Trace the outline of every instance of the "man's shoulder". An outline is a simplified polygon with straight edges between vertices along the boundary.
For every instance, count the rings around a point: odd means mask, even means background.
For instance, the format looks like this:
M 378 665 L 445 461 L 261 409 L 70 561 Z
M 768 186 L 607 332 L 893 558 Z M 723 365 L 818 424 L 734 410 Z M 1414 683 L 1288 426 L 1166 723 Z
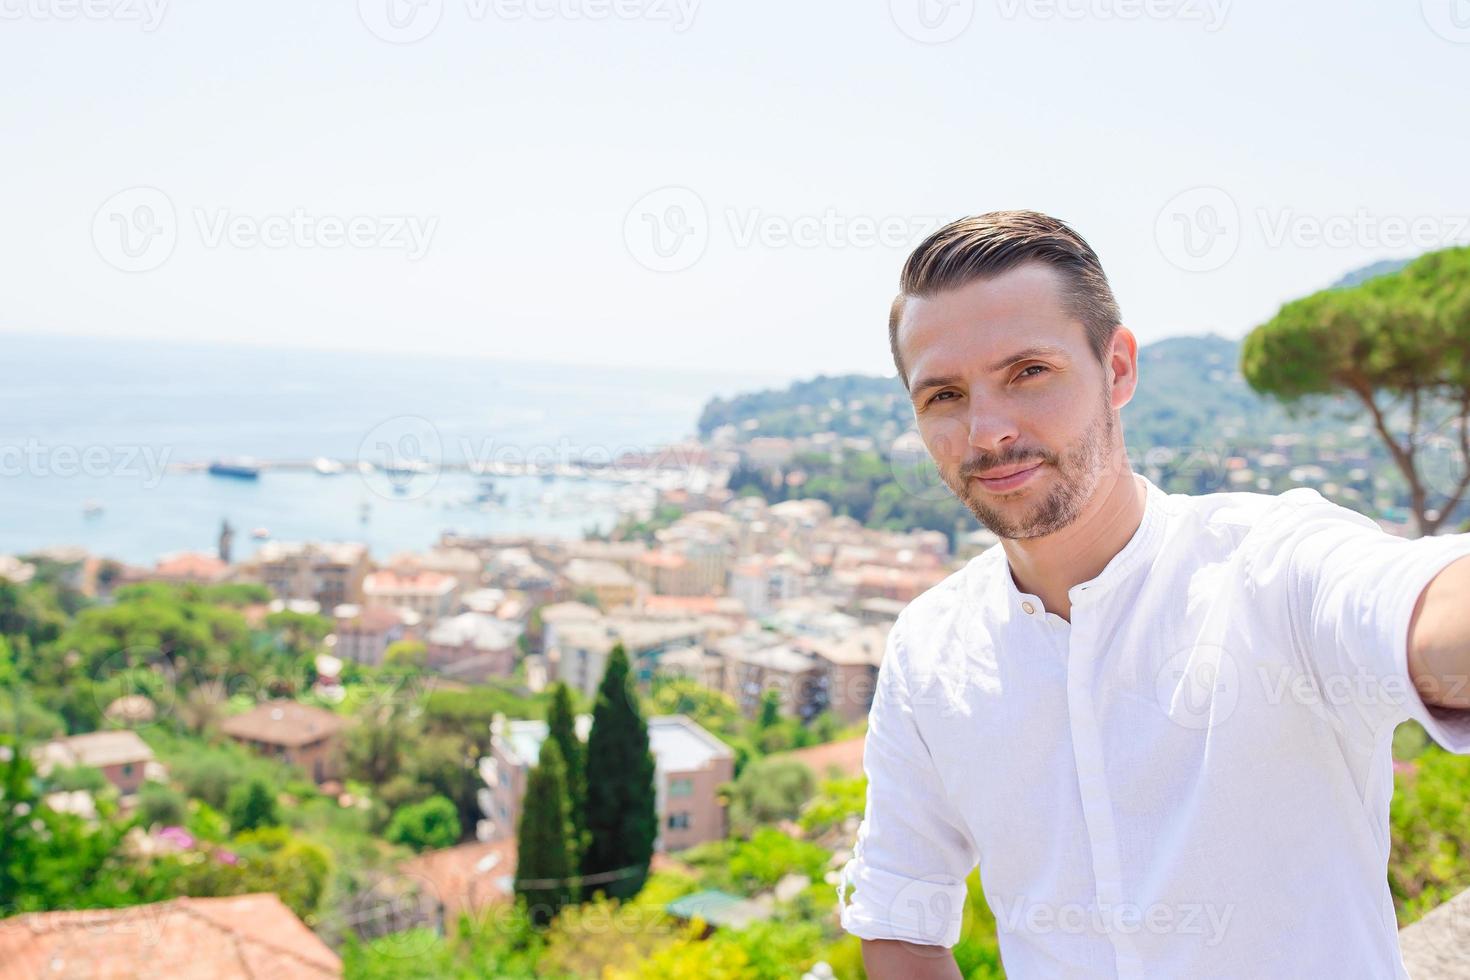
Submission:
M 978 622 L 982 622 L 986 596 L 990 587 L 1001 582 L 995 576 L 1006 571 L 1003 551 L 998 544 L 976 556 L 910 601 L 899 614 L 892 627 L 896 652 L 903 662 L 898 665 L 907 676 L 918 677 L 932 674 L 944 659 L 949 640 L 958 635 L 971 635 Z

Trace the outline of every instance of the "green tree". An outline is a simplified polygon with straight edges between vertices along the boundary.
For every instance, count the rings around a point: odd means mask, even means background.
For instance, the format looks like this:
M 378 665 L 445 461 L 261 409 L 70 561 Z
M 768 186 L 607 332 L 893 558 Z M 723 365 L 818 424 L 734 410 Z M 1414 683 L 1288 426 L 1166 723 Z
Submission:
M 627 874 L 607 881 L 594 880 L 593 889 L 614 898 L 628 898 L 637 894 L 644 882 L 658 831 L 654 778 L 655 764 L 649 748 L 648 728 L 629 678 L 629 661 L 621 642 L 612 649 L 596 700 L 587 749 L 587 826 L 590 838 L 581 863 L 584 875 L 602 875 L 613 871 Z
M 815 779 L 809 767 L 797 760 L 774 757 L 751 762 L 730 789 L 729 815 L 732 833 L 746 837 L 760 825 L 797 817 L 802 806 L 815 794 Z
M 1247 336 L 1241 346 L 1241 371 L 1251 387 L 1290 405 L 1310 396 L 1348 395 L 1360 401 L 1408 487 L 1411 508 L 1420 534 L 1433 534 L 1448 520 L 1470 487 L 1470 246 L 1424 254 L 1397 272 L 1372 278 L 1353 286 L 1322 291 L 1284 305 L 1274 317 Z M 1426 473 L 1426 464 L 1439 472 Z
M 558 745 L 565 767 L 565 791 L 573 832 L 572 843 L 574 856 L 580 861 L 580 856 L 587 846 L 586 833 L 586 767 L 585 748 L 575 729 L 576 720 L 570 690 L 564 683 L 554 684 L 552 699 L 548 714 L 549 738 Z
M 260 828 L 278 826 L 281 822 L 275 793 L 262 779 L 255 778 L 236 786 L 229 792 L 226 805 L 226 815 L 235 834 Z
M 533 921 L 538 927 L 548 924 L 565 905 L 575 900 L 576 890 L 571 880 L 576 868 L 575 847 L 564 782 L 565 769 L 558 743 L 551 737 L 542 742 L 538 764 L 528 775 L 526 791 L 517 831 L 518 859 L 514 882 L 515 895 L 523 898 Z
M 421 802 L 402 807 L 395 811 L 385 834 L 390 842 L 405 845 L 417 851 L 453 846 L 459 839 L 461 832 L 458 810 L 452 801 L 436 794 Z

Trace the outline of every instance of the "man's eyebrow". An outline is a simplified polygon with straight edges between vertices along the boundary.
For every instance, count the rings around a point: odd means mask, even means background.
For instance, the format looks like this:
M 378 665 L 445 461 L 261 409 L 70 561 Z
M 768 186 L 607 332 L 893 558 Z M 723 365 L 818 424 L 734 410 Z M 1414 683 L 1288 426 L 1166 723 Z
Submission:
M 989 373 L 995 373 L 1024 360 L 1049 357 L 1067 359 L 1068 353 L 1064 348 L 1054 345 L 1034 345 L 1008 355 L 989 366 Z M 911 399 L 915 399 L 924 391 L 930 388 L 963 384 L 963 379 L 954 375 L 944 375 L 925 378 L 915 383 L 910 389 Z

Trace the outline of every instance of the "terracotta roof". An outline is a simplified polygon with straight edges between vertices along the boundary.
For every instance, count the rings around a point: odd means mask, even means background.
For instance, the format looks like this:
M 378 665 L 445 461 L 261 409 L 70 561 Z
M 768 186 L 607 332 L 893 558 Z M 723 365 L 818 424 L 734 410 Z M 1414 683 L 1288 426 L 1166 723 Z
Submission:
M 515 873 L 518 845 L 514 836 L 490 842 L 475 842 L 426 852 L 404 863 L 400 869 L 403 875 L 416 879 L 422 893 L 444 905 L 446 923 L 455 921 L 461 911 L 474 912 L 487 906 L 510 901 L 512 897 L 509 884 Z
M 133 730 L 123 730 L 96 732 L 54 740 L 41 748 L 42 755 L 50 761 L 69 766 L 80 765 L 101 769 L 108 766 L 147 762 L 155 757 L 152 750 Z
M 221 898 L 181 898 L 167 902 L 116 909 L 63 911 L 25 914 L 0 921 L 0 980 L 18 980 L 52 976 L 93 980 L 120 980 L 137 977 L 186 977 L 228 980 L 235 978 L 269 978 L 273 980 L 341 976 L 341 960 L 273 894 L 263 893 Z
M 777 754 L 770 758 L 792 759 L 806 764 L 820 779 L 829 778 L 831 767 L 836 767 L 844 777 L 855 777 L 863 775 L 863 755 L 865 736 L 860 736 L 848 739 Z
M 215 556 L 196 552 L 175 552 L 160 557 L 155 566 L 155 574 L 165 578 L 201 581 L 215 581 L 223 577 L 229 570 L 228 564 Z
M 243 713 L 224 720 L 220 727 L 228 735 L 237 738 L 284 746 L 304 745 L 336 732 L 347 724 L 343 718 L 327 710 L 287 700 L 274 700 L 261 703 Z

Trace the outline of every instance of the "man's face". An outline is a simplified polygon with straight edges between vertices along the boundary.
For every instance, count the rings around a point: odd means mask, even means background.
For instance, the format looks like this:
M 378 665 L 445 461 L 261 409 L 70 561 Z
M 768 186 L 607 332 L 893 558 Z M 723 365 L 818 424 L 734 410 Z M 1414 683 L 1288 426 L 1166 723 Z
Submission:
M 1065 310 L 1061 274 L 1046 264 L 1029 263 L 928 299 L 908 298 L 898 330 L 898 350 L 908 373 L 918 429 L 946 484 L 983 525 L 1002 538 L 1021 539 L 1049 535 L 1070 525 L 1090 499 L 1112 458 L 1116 440 L 1111 378 L 1089 349 L 1083 324 Z

